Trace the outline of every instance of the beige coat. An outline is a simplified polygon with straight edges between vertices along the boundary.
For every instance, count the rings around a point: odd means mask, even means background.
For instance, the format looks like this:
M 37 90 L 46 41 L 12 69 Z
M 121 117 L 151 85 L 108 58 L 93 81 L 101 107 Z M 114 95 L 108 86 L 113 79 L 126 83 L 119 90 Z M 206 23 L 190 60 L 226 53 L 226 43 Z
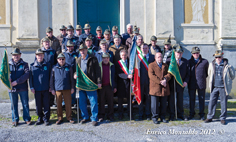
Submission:
M 227 59 L 223 59 L 225 65 L 224 66 L 223 76 L 224 86 L 226 94 L 227 95 L 229 95 L 231 91 L 232 87 L 232 81 L 235 77 L 235 70 L 232 65 L 228 64 L 228 60 Z M 214 81 L 213 80 L 215 72 L 215 60 L 211 63 L 210 64 L 208 70 L 209 82 L 210 92 L 214 91 L 213 90 Z

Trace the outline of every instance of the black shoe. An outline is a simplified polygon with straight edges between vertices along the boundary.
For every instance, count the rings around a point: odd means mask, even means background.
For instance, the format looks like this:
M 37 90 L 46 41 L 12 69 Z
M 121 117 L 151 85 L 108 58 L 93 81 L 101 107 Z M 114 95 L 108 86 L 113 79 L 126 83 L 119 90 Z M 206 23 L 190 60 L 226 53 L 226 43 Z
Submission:
M 154 125 L 155 124 L 159 124 L 159 121 L 157 120 L 153 120 Z
M 143 117 L 142 116 L 138 116 L 140 117 L 136 120 L 138 121 L 142 121 L 143 119 Z
M 186 121 L 190 120 L 194 118 L 193 116 L 190 116 L 185 119 Z
M 186 119 L 182 116 L 180 117 L 177 118 L 183 120 L 184 120 Z
M 161 119 L 161 120 L 163 123 L 167 123 L 169 122 L 165 119 Z
M 39 121 L 35 122 L 35 125 L 39 125 L 43 124 L 43 121 Z
M 146 118 L 148 121 L 151 120 L 151 116 L 149 115 L 147 115 Z
M 226 125 L 226 121 L 225 120 L 221 120 L 221 124 L 224 125 Z
M 203 122 L 207 123 L 212 122 L 212 119 L 207 119 Z
M 89 119 L 84 119 L 83 120 L 82 119 L 80 123 L 82 124 L 86 124 L 85 123 L 89 122 Z
M 49 126 L 50 124 L 50 122 L 49 121 L 45 121 L 44 124 L 45 126 Z
M 200 120 L 204 121 L 205 119 L 204 115 L 203 117 L 200 117 Z
M 56 123 L 56 125 L 58 125 L 62 123 L 64 121 L 62 120 L 58 120 Z
M 174 117 L 170 117 L 169 120 L 170 121 L 174 121 Z
M 97 121 L 101 122 L 105 119 L 101 118 L 98 118 L 100 119 Z
M 112 117 L 107 118 L 111 121 L 114 121 L 114 118 Z

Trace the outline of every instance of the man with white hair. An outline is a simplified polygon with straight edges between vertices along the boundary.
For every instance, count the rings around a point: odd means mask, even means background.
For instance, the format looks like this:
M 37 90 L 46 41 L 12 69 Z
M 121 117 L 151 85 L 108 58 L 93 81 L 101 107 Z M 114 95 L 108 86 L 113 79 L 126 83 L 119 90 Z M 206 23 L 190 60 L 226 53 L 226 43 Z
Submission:
M 121 35 L 123 40 L 122 39 L 122 44 L 125 45 L 127 39 L 130 38 L 133 33 L 133 25 L 129 23 L 126 27 L 127 31 L 128 32 L 124 33 Z

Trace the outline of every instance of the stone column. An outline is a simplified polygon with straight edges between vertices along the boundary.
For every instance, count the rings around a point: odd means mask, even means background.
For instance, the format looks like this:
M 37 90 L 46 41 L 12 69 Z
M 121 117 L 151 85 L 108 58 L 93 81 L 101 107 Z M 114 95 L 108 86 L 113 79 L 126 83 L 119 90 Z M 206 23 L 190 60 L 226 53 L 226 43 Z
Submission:
M 159 45 L 163 45 L 164 40 L 168 38 L 171 33 L 171 40 L 172 44 L 174 44 L 176 43 L 174 33 L 174 18 L 173 16 L 174 14 L 173 0 L 154 0 L 156 1 L 155 4 L 155 35 L 157 36 L 158 40 L 157 44 Z
M 235 20 L 236 15 L 236 11 L 235 6 L 236 8 L 236 4 L 235 0 L 230 0 L 224 1 L 226 0 L 220 0 L 220 28 L 219 26 L 220 32 L 220 36 L 219 40 L 218 47 L 229 48 L 235 48 L 236 42 L 236 18 Z
M 39 30 L 38 25 L 39 21 L 38 20 L 38 0 L 18 0 L 18 34 L 17 38 L 18 42 L 16 42 L 16 46 L 17 46 L 21 48 L 38 48 L 39 46 Z

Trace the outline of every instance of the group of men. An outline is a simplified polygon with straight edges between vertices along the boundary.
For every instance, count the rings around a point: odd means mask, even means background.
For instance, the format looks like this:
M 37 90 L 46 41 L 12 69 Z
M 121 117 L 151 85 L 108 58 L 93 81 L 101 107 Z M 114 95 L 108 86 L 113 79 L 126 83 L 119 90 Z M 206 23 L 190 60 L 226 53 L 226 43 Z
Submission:
M 222 50 L 217 50 L 214 55 L 215 59 L 210 63 L 200 55 L 200 49 L 193 46 L 191 59 L 188 60 L 182 57 L 184 50 L 180 45 L 171 46 L 171 42 L 170 38 L 165 40 L 163 51 L 156 43 L 158 38 L 152 35 L 149 45 L 144 43 L 142 35 L 139 34 L 139 28 L 130 24 L 127 25 L 127 32 L 121 35 L 118 34 L 118 26 L 113 26 L 111 34 L 109 29 L 106 29 L 102 35 L 102 29 L 99 25 L 96 30 L 97 36 L 90 33 L 91 28 L 89 24 L 85 24 L 83 34 L 81 25 L 76 25 L 76 31 L 75 35 L 73 25 L 66 26 L 62 25 L 60 29 L 61 34 L 56 37 L 53 34 L 53 29 L 49 27 L 46 30 L 46 37 L 41 40 L 41 48 L 36 50 L 35 55 L 35 59 L 30 66 L 21 58 L 21 53 L 19 48 L 15 48 L 12 52 L 12 58 L 9 63 L 10 69 L 10 79 L 13 90 L 9 90 L 9 95 L 12 102 L 12 116 L 13 124 L 17 125 L 19 121 L 18 108 L 18 93 L 20 96 L 23 108 L 23 119 L 29 126 L 31 123 L 31 118 L 29 113 L 28 96 L 28 78 L 31 92 L 35 95 L 36 108 L 38 119 L 35 125 L 45 124 L 49 126 L 50 112 L 50 105 L 57 105 L 57 110 L 58 120 L 55 124 L 61 124 L 63 121 L 62 109 L 65 104 L 66 116 L 67 121 L 72 124 L 75 122 L 71 116 L 71 106 L 76 106 L 76 101 L 75 94 L 76 90 L 75 85 L 78 77 L 76 71 L 76 64 L 82 70 L 83 74 L 87 76 L 89 80 L 96 84 L 99 89 L 95 90 L 83 90 L 79 89 L 79 106 L 83 120 L 79 121 L 83 124 L 91 120 L 93 126 L 97 126 L 99 122 L 103 121 L 105 118 L 114 122 L 114 95 L 118 96 L 118 119 L 122 120 L 124 116 L 124 98 L 127 99 L 128 108 L 127 110 L 132 120 L 134 115 L 132 110 L 133 106 L 130 99 L 130 80 L 134 76 L 128 72 L 130 53 L 133 43 L 133 37 L 136 36 L 136 45 L 140 48 L 145 62 L 140 61 L 140 76 L 141 102 L 138 108 L 138 120 L 146 119 L 151 120 L 156 124 L 160 123 L 159 118 L 162 122 L 167 123 L 166 116 L 167 111 L 169 115 L 169 121 L 174 121 L 176 113 L 178 118 L 184 120 L 190 120 L 194 118 L 195 112 L 195 106 L 196 90 L 198 91 L 199 107 L 199 113 L 200 119 L 206 122 L 211 122 L 215 112 L 217 100 L 220 95 L 221 102 L 221 114 L 220 119 L 222 124 L 227 123 L 225 122 L 227 111 L 227 99 L 232 87 L 232 80 L 235 78 L 234 69 L 223 56 Z M 183 85 L 176 81 L 173 75 L 168 72 L 168 68 L 170 64 L 173 54 L 178 66 L 180 75 L 183 82 Z M 190 113 L 188 117 L 184 118 L 183 98 L 183 94 L 185 86 L 188 86 L 189 95 Z M 206 79 L 209 75 L 209 84 L 211 92 L 207 118 L 204 118 Z M 87 110 L 87 99 L 89 100 L 91 111 L 91 118 Z M 105 106 L 106 102 L 108 105 L 108 112 L 106 115 Z M 54 95 L 56 99 L 56 104 L 54 104 Z M 177 104 L 175 107 L 175 100 Z

